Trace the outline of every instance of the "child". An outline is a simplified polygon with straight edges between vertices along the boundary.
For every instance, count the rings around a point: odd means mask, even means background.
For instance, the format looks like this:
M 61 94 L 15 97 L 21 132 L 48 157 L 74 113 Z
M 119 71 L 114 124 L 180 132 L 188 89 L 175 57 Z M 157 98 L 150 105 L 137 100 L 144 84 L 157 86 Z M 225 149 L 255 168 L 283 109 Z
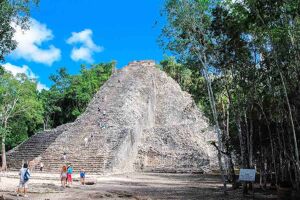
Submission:
M 72 182 L 72 177 L 73 169 L 71 165 L 68 165 L 67 172 L 67 180 L 68 184 L 70 184 L 71 186 Z
M 17 196 L 19 196 L 21 192 L 22 187 L 23 188 L 24 196 L 24 197 L 28 197 L 27 196 L 26 194 L 27 190 L 28 181 L 30 177 L 30 173 L 28 168 L 28 164 L 26 163 L 25 162 L 22 168 L 21 168 L 19 173 L 20 177 L 20 181 L 19 186 L 17 192 Z
M 82 185 L 85 185 L 85 173 L 84 169 L 81 169 L 80 172 L 80 180 Z
M 61 176 L 60 174 L 62 187 L 66 188 L 64 187 L 66 187 L 67 173 L 67 167 L 64 165 L 61 170 Z

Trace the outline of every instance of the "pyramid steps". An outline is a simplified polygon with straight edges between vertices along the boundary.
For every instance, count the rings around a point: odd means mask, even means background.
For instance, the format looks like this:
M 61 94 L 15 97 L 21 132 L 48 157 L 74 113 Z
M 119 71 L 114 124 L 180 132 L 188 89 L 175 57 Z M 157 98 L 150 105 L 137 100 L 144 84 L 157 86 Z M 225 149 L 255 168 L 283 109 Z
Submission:
M 50 130 L 35 134 L 35 135 L 30 138 L 26 141 L 22 143 L 12 150 L 7 153 L 7 159 L 8 167 L 13 170 L 14 169 L 19 169 L 22 165 L 22 163 L 31 161 L 40 156 L 55 140 L 66 128 L 66 127 L 67 126 L 63 125 L 56 128 L 57 129 Z
M 153 170 L 162 171 L 176 167 L 181 170 L 191 171 L 212 166 L 216 157 L 213 148 L 208 145 L 206 141 L 215 139 L 213 132 L 208 129 L 208 123 L 201 113 L 188 93 L 181 91 L 180 86 L 163 72 L 155 67 L 155 63 L 151 61 L 143 61 L 131 63 L 115 73 L 111 77 L 100 89 L 95 95 L 87 107 L 85 112 L 72 123 L 66 124 L 49 131 L 45 131 L 35 135 L 28 140 L 7 153 L 9 169 L 20 169 L 22 162 L 30 162 L 35 169 L 39 169 L 39 163 L 43 162 L 45 171 L 59 171 L 64 164 L 72 164 L 75 172 L 83 168 L 88 172 L 102 174 Z

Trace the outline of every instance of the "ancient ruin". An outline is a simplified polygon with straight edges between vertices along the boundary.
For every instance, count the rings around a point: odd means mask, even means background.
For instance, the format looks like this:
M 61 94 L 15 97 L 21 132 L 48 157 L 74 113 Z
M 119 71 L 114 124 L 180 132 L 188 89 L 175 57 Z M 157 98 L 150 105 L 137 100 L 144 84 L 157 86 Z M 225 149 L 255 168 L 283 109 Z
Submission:
M 40 162 L 43 162 L 47 171 L 57 171 L 65 163 L 71 163 L 76 171 L 83 167 L 87 171 L 97 173 L 119 173 L 137 171 L 196 172 L 209 170 L 216 165 L 216 153 L 212 146 L 208 144 L 208 140 L 215 140 L 215 136 L 206 119 L 201 113 L 188 93 L 184 92 L 176 82 L 157 67 L 153 61 L 130 62 L 127 66 L 115 72 L 112 76 L 95 95 L 84 113 L 73 122 L 37 134 L 7 153 L 7 160 L 9 169 L 19 169 L 23 161 L 38 167 Z

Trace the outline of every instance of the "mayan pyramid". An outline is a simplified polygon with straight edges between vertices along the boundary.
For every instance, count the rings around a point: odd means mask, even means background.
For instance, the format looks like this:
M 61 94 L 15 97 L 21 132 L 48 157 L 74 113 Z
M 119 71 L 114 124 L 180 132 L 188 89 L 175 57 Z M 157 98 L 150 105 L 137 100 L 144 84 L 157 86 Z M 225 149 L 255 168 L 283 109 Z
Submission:
M 83 114 L 72 123 L 62 125 L 54 129 L 38 133 L 7 153 L 7 161 L 9 169 L 19 169 L 23 162 L 28 162 L 37 168 L 42 161 L 47 171 L 57 171 L 64 163 L 73 165 L 76 172 L 83 167 L 87 172 L 102 173 L 119 173 L 137 171 L 154 171 L 195 172 L 208 170 L 216 165 L 216 152 L 207 142 L 215 139 L 215 135 L 209 126 L 207 120 L 201 113 L 188 93 L 184 92 L 176 82 L 165 73 L 155 66 L 153 61 L 131 62 L 125 67 L 115 72 L 95 95 Z

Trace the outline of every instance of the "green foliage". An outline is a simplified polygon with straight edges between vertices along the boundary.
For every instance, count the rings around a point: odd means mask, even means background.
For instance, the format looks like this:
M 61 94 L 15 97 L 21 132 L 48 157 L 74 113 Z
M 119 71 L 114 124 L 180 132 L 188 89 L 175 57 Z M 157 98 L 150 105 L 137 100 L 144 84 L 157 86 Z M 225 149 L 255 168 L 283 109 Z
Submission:
M 34 80 L 30 80 L 25 74 L 19 74 L 15 77 L 10 73 L 4 70 L 0 77 L 0 136 L 6 139 L 4 143 L 9 150 L 14 147 L 42 129 L 49 129 L 68 122 L 74 121 L 84 110 L 94 95 L 111 75 L 112 70 L 115 66 L 115 62 L 91 65 L 90 67 L 82 65 L 80 73 L 76 75 L 71 75 L 63 68 L 59 69 L 57 74 L 49 77 L 54 83 L 50 90 L 37 91 L 37 84 Z
M 164 70 L 178 82 L 183 88 L 192 93 L 195 99 L 205 110 L 209 110 L 207 102 L 202 100 L 211 96 L 200 89 L 191 90 L 190 88 L 201 88 L 188 76 L 187 86 L 181 81 L 186 75 L 184 68 L 190 70 L 193 65 L 201 70 L 208 65 L 208 73 L 211 80 L 219 122 L 221 126 L 225 149 L 238 155 L 238 161 L 245 167 L 253 166 L 253 161 L 263 171 L 264 162 L 268 163 L 268 167 L 276 173 L 276 181 L 291 181 L 296 189 L 300 189 L 300 167 L 298 150 L 300 134 L 299 116 L 300 106 L 299 102 L 300 96 L 299 88 L 300 74 L 300 39 L 299 35 L 300 27 L 300 1 L 295 0 L 281 1 L 248 0 L 242 1 L 215 1 L 193 0 L 184 1 L 176 0 L 167 0 L 165 6 L 164 13 L 167 19 L 166 25 L 162 31 L 161 42 L 164 48 L 174 53 L 179 63 L 175 63 L 170 58 L 161 63 L 165 65 Z M 203 73 L 193 73 L 191 74 L 202 78 Z M 295 174 L 295 179 L 286 175 L 291 172 Z M 204 113 L 212 120 L 210 111 Z M 202 95 L 202 98 L 196 99 L 198 94 Z
M 39 102 L 38 96 L 37 85 L 35 81 L 31 80 L 24 74 L 19 74 L 15 77 L 8 72 L 4 72 L 1 76 L 0 83 L 0 125 L 2 132 L 2 139 L 6 140 L 4 144 L 7 144 L 9 148 L 19 143 L 29 136 L 35 133 L 40 127 L 43 121 L 42 120 L 43 109 L 41 100 Z
M 30 12 L 30 6 L 34 4 L 38 6 L 39 0 L 1 0 L 0 3 L 0 22 L 1 26 L 0 39 L 0 61 L 4 61 L 4 57 L 13 50 L 15 49 L 17 44 L 15 40 L 13 40 L 13 36 L 15 31 L 14 25 L 18 25 L 22 28 L 24 29 L 28 28 L 28 24 Z
M 94 95 L 105 82 L 111 76 L 112 70 L 115 66 L 115 62 L 103 64 L 96 64 L 92 65 L 88 68 L 84 65 L 81 66 L 80 74 L 76 75 L 70 75 L 65 68 L 59 69 L 57 74 L 49 77 L 54 83 L 49 91 L 41 91 L 40 98 L 43 102 L 45 112 L 44 115 L 45 128 L 49 128 L 58 126 L 65 123 L 74 121 L 85 109 L 88 104 Z
M 17 120 L 11 122 L 9 126 L 11 131 L 6 135 L 6 147 L 8 150 L 16 146 L 30 137 L 29 129 L 31 128 L 29 124 L 27 124 L 28 122 L 28 120 L 23 118 L 23 119 L 17 118 Z M 33 131 L 37 131 L 39 129 L 37 129 Z M 33 123 L 34 122 L 30 123 L 33 124 Z M 41 125 L 41 123 L 38 124 Z
M 4 69 L 0 64 L 0 76 L 4 74 Z

